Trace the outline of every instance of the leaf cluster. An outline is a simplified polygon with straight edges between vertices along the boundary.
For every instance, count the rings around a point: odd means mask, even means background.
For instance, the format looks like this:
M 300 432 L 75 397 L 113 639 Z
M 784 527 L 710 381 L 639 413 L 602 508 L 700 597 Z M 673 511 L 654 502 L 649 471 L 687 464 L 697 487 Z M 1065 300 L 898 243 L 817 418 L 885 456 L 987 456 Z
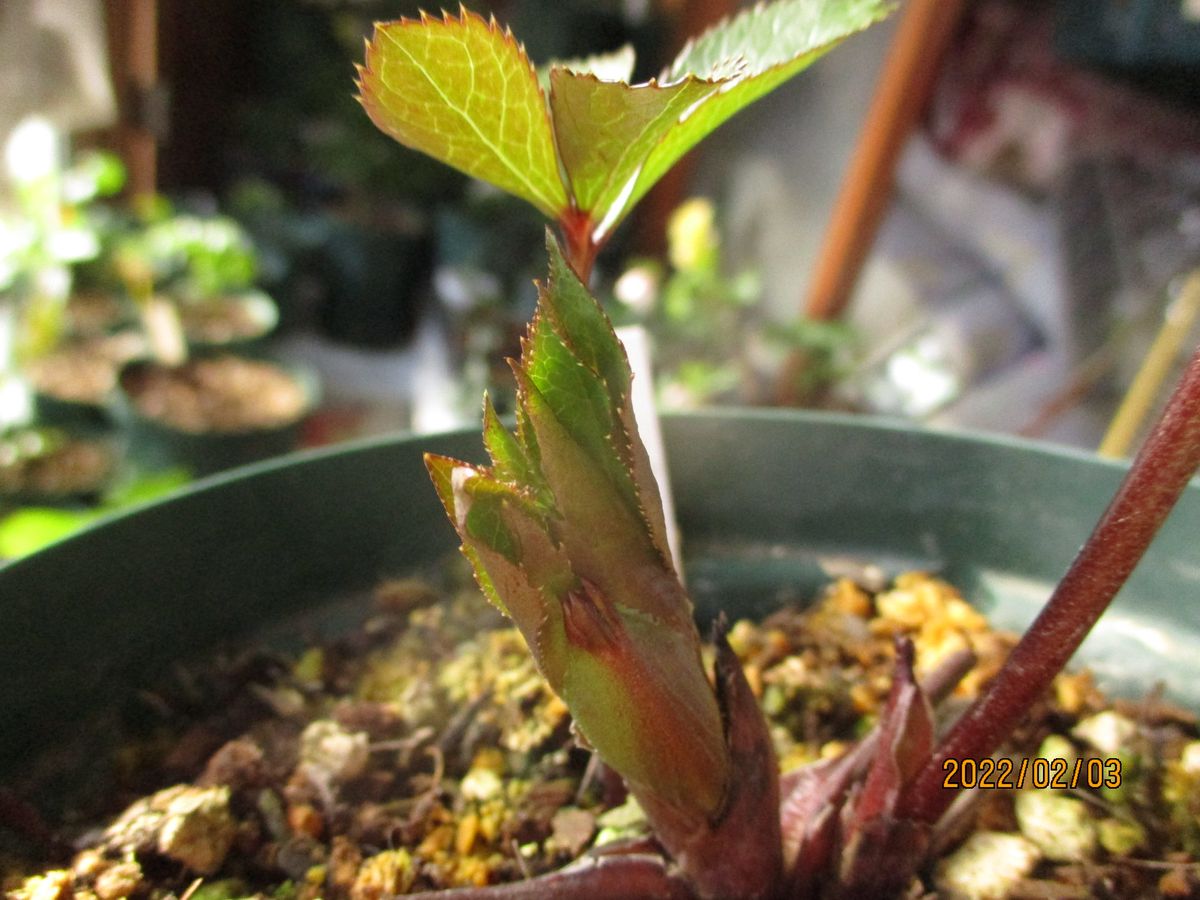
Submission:
M 634 60 L 630 51 L 550 66 L 543 80 L 509 30 L 466 10 L 436 18 L 427 15 L 377 25 L 359 73 L 360 101 L 378 127 L 404 144 L 525 199 L 553 220 L 583 216 L 590 244 L 601 245 L 642 196 L 692 147 L 736 112 L 801 71 L 843 39 L 882 18 L 891 9 L 888 0 L 787 0 L 750 9 L 691 42 L 659 77 L 644 84 L 630 85 Z
M 724 787 L 726 762 L 718 707 L 702 669 L 691 605 L 672 566 L 659 494 L 629 406 L 631 373 L 609 321 L 572 270 L 553 238 L 549 238 L 550 276 L 540 288 L 539 307 L 523 343 L 522 362 L 512 365 L 518 385 L 516 433 L 505 429 L 489 401 L 485 405 L 484 440 L 493 464 L 485 468 L 438 456 L 427 459 L 431 476 L 487 597 L 517 623 L 550 686 L 566 700 L 585 736 L 631 784 L 647 786 L 670 804 L 706 815 L 717 807 Z

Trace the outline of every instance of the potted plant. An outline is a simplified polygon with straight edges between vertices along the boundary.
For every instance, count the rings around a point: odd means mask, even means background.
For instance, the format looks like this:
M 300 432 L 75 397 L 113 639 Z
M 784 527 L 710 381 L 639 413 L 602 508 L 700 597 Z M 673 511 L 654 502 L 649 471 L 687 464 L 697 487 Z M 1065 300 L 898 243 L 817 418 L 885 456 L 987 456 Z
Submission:
M 19 128 L 9 143 L 16 210 L 0 219 L 0 292 L 4 293 L 12 337 L 3 362 L 11 377 L 19 377 L 30 383 L 38 418 L 47 424 L 102 426 L 108 423 L 107 409 L 121 352 L 120 345 L 111 341 L 107 329 L 120 315 L 120 304 L 109 294 L 80 284 L 79 270 L 99 256 L 112 222 L 95 200 L 120 190 L 125 174 L 119 162 L 107 154 L 86 154 L 70 167 L 60 166 L 54 133 L 48 124 L 34 120 Z
M 201 216 L 175 212 L 169 201 L 162 197 L 139 198 L 138 214 L 113 247 L 109 264 L 140 312 L 147 335 L 155 343 L 154 354 L 161 357 L 180 354 L 175 345 L 183 342 L 193 351 L 249 348 L 268 335 L 278 322 L 278 309 L 270 297 L 253 288 L 258 268 L 257 254 L 247 234 L 235 220 L 224 216 Z
M 9 504 L 36 502 L 73 504 L 93 499 L 111 482 L 117 471 L 120 459 L 119 444 L 111 433 L 71 431 L 49 426 L 20 426 L 0 431 L 0 496 Z
M 665 539 L 665 519 L 629 404 L 630 376 L 621 347 L 586 287 L 586 274 L 609 230 L 653 171 L 653 153 L 681 154 L 689 139 L 800 66 L 827 43 L 870 23 L 885 10 L 872 2 L 849 6 L 790 1 L 756 9 L 697 41 L 683 60 L 703 60 L 708 79 L 685 76 L 662 86 L 688 115 L 665 114 L 650 156 L 627 170 L 589 155 L 638 143 L 615 141 L 565 110 L 631 108 L 636 89 L 565 69 L 551 70 L 553 118 L 570 136 L 530 140 L 528 123 L 547 113 L 530 66 L 508 34 L 470 14 L 381 26 L 362 72 L 364 102 L 377 120 L 412 143 L 433 137 L 442 154 L 463 148 L 439 129 L 461 122 L 481 67 L 530 99 L 472 120 L 483 145 L 542 167 L 513 166 L 478 149 L 454 161 L 487 169 L 560 220 L 563 244 L 547 236 L 550 272 L 515 375 L 518 384 L 517 433 L 510 432 L 485 405 L 484 438 L 490 466 L 462 461 L 465 436 L 428 440 L 435 487 L 485 595 L 514 621 L 548 686 L 563 700 L 600 761 L 579 791 L 615 809 L 625 788 L 650 831 L 564 870 L 456 896 L 592 897 L 882 896 L 907 890 L 928 862 L 959 836 L 945 814 L 968 763 L 983 764 L 1049 686 L 1134 567 L 1200 461 L 1200 356 L 1196 356 L 1165 417 L 1042 614 L 946 734 L 935 739 L 933 702 L 948 694 L 974 662 L 971 653 L 951 652 L 918 684 L 913 643 L 902 632 L 889 656 L 893 676 L 859 739 L 780 779 L 772 734 L 724 623 L 716 627 L 711 682 L 689 602 Z M 302 729 L 297 765 L 282 789 L 286 808 L 260 744 L 226 743 L 204 764 L 197 783 L 160 791 L 131 806 L 73 867 L 30 879 L 20 895 L 67 894 L 79 884 L 119 897 L 146 888 L 147 871 L 180 866 L 200 890 L 240 841 L 265 853 L 240 872 L 270 865 L 297 874 L 285 893 L 314 897 L 327 889 L 365 898 L 401 893 L 453 864 L 451 849 L 494 844 L 488 801 L 503 802 L 503 754 L 479 754 L 454 776 L 464 807 L 445 807 L 448 755 L 466 741 L 490 691 L 448 721 L 439 739 L 413 734 L 372 744 L 372 733 L 391 733 L 388 711 L 373 706 L 323 707 L 329 717 Z M 87 622 L 124 646 L 119 656 L 142 666 L 173 652 L 173 631 L 199 642 L 325 588 L 350 565 L 372 570 L 441 547 L 430 528 L 429 502 L 406 500 L 396 517 L 394 485 L 352 486 L 381 461 L 397 463 L 393 476 L 415 476 L 413 453 L 390 455 L 386 442 L 212 483 L 175 503 L 149 508 L 5 570 L 0 577 L 17 597 L 65 597 L 99 573 L 101 591 L 134 599 L 114 617 L 111 608 Z M 1090 476 L 1110 484 L 1118 473 L 1074 460 L 839 421 L 762 416 L 680 421 L 673 446 L 691 448 L 684 521 L 697 511 L 762 542 L 812 516 L 833 540 L 894 547 L 915 543 L 898 524 L 919 513 L 926 555 L 973 544 L 982 508 L 993 522 L 974 554 L 980 573 L 1048 547 L 1059 520 L 1048 503 L 1073 504 Z M 47 727 L 37 702 L 70 694 L 79 677 L 33 664 L 56 648 L 54 634 L 39 628 L 2 649 L 9 716 L 26 745 Z M 1014 814 L 1041 827 L 1038 855 L 1092 820 L 1047 784 Z M 284 717 L 305 703 L 302 686 L 350 676 L 321 654 L 304 654 L 265 702 Z M 1097 761 L 1096 790 L 1122 788 L 1120 747 L 1104 758 L 1034 745 L 1047 772 L 1056 762 L 1089 774 Z M 412 641 L 442 647 L 433 619 L 415 615 L 429 600 L 412 586 L 395 587 L 383 598 L 396 617 L 413 619 Z M 377 807 L 394 781 L 369 764 L 372 753 L 397 754 L 395 764 L 425 788 L 400 801 L 401 817 Z M 111 552 L 133 533 L 154 535 L 155 563 L 114 588 L 103 587 L 127 566 Z M 1185 816 L 1191 804 L 1193 724 L 1166 774 Z M 346 840 L 358 826 L 384 842 L 405 839 L 407 826 L 432 826 L 413 853 Z M 143 617 L 138 608 L 145 586 L 175 593 L 174 616 Z M 17 798 L 5 804 L 27 835 L 54 844 Z M 1014 511 L 1014 485 L 1031 490 L 1041 532 L 1033 533 L 1023 510 Z M 85 541 L 100 573 L 55 565 Z M 1143 838 L 1112 825 L 1104 853 L 1127 853 Z M 1194 593 L 1194 574 L 1165 565 L 1154 575 Z M 519 828 L 510 834 L 510 872 L 520 877 L 525 858 Z M 535 743 L 569 738 L 562 709 Z M 953 481 L 986 459 L 999 481 Z M 400 518 L 400 540 L 360 539 Z M 245 568 L 257 608 L 228 601 L 249 595 L 234 586 Z M 583 847 L 565 818 L 549 838 Z M 1017 881 L 1041 858 L 1018 848 Z M 464 881 L 488 881 L 492 871 L 454 869 Z M 926 447 L 942 453 L 931 491 Z M 180 521 L 189 521 L 186 541 L 164 539 Z M 437 125 L 414 131 L 398 109 Z M 746 488 L 737 505 L 727 502 L 731 478 Z M 404 713 L 416 718 L 422 705 L 419 686 Z M 571 765 L 568 756 L 544 759 L 553 773 Z M 520 142 L 504 139 L 506 123 L 520 122 Z M 288 503 L 287 521 L 274 521 L 275 500 Z M 414 770 L 419 749 L 433 762 L 428 770 Z M 231 542 L 230 524 L 240 516 L 247 523 Z M 521 672 L 522 692 L 543 683 Z M 234 897 L 243 884 L 211 886 Z M 534 694 L 510 695 L 519 711 Z M 1195 521 L 1196 491 L 1184 506 Z
M 114 477 L 120 449 L 111 432 L 108 405 L 115 379 L 116 363 L 109 358 L 113 347 L 103 335 L 81 333 L 78 268 L 99 255 L 108 220 L 93 201 L 118 190 L 124 173 L 116 159 L 104 154 L 85 155 L 66 169 L 60 165 L 56 137 L 48 124 L 34 119 L 19 127 L 9 142 L 8 158 L 16 210 L 0 218 L 0 365 L 0 494 L 6 504 L 29 501 L 75 504 L 98 495 Z M 102 304 L 87 304 L 88 313 L 94 313 Z
M 134 454 L 150 466 L 179 463 L 201 474 L 281 453 L 294 447 L 301 421 L 315 401 L 313 378 L 246 355 L 275 325 L 278 313 L 268 296 L 250 289 L 256 268 L 255 254 L 245 234 L 232 219 L 174 215 L 164 200 L 155 200 L 146 214 L 147 223 L 127 234 L 114 251 L 113 264 L 139 312 L 150 357 L 131 362 L 122 369 L 119 380 L 123 409 L 130 424 Z
M 304 418 L 313 410 L 317 395 L 316 381 L 310 374 L 259 359 L 224 353 L 195 356 L 172 365 L 155 360 L 141 360 L 125 365 L 119 376 L 122 410 L 130 434 L 131 452 L 142 465 L 152 468 L 180 464 L 200 475 L 288 452 L 296 446 Z

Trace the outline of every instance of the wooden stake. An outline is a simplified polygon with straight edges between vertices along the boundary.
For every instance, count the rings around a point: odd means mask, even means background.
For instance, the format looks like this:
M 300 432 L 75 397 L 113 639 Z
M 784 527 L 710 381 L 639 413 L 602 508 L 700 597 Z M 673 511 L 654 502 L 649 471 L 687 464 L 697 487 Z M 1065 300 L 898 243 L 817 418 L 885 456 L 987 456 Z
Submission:
M 804 316 L 829 321 L 842 317 L 891 196 L 895 168 L 900 152 L 925 108 L 933 89 L 941 60 L 965 7 L 964 0 L 909 0 L 880 76 L 874 97 L 837 198 L 805 302 Z M 785 364 L 776 395 L 781 403 L 795 402 L 794 379 L 803 361 L 796 355 Z
M 806 314 L 815 319 L 836 319 L 842 314 L 891 195 L 895 168 L 900 152 L 926 106 L 936 79 L 942 56 L 963 10 L 963 0 L 910 0 L 883 68 L 872 104 L 838 196 L 806 304 Z

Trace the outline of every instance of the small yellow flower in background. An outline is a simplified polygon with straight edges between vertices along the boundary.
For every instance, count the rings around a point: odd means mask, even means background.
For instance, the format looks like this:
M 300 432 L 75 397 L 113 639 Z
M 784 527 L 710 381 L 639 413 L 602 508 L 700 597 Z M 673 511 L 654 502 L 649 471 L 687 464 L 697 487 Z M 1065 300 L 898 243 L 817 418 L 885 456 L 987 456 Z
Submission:
M 695 271 L 710 268 L 715 260 L 718 244 L 718 237 L 715 227 L 715 210 L 711 201 L 706 198 L 694 198 L 687 201 L 674 210 L 668 222 L 667 230 L 668 242 L 668 255 L 671 263 L 678 271 Z

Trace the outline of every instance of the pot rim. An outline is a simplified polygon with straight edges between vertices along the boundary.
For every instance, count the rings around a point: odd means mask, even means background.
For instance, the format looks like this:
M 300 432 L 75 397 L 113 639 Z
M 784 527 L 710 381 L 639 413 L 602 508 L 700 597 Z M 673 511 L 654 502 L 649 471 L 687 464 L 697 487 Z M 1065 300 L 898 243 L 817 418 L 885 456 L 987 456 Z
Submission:
M 1082 449 L 1056 443 L 1004 434 L 949 428 L 930 429 L 916 424 L 884 417 L 820 411 L 746 407 L 723 407 L 699 411 L 663 412 L 662 418 L 736 423 L 744 421 L 782 423 L 800 422 L 843 427 L 862 433 L 914 436 L 952 446 L 997 447 L 1045 458 L 1074 461 L 1087 466 L 1119 473 L 1128 469 L 1128 461 L 1106 459 Z M 135 518 L 148 509 L 168 504 L 185 497 L 202 495 L 257 478 L 263 474 L 341 457 L 356 456 L 364 451 L 424 440 L 432 444 L 451 438 L 479 436 L 478 425 L 423 433 L 405 431 L 354 439 L 323 447 L 307 448 L 201 477 L 162 497 L 116 511 L 103 517 L 50 546 L 75 541 L 116 521 Z M 304 415 L 311 413 L 319 394 L 314 382 L 301 370 L 274 363 L 299 377 L 313 398 Z M 1200 474 L 1189 485 L 1187 495 L 1200 494 Z M 0 562 L 0 577 L 22 561 Z

